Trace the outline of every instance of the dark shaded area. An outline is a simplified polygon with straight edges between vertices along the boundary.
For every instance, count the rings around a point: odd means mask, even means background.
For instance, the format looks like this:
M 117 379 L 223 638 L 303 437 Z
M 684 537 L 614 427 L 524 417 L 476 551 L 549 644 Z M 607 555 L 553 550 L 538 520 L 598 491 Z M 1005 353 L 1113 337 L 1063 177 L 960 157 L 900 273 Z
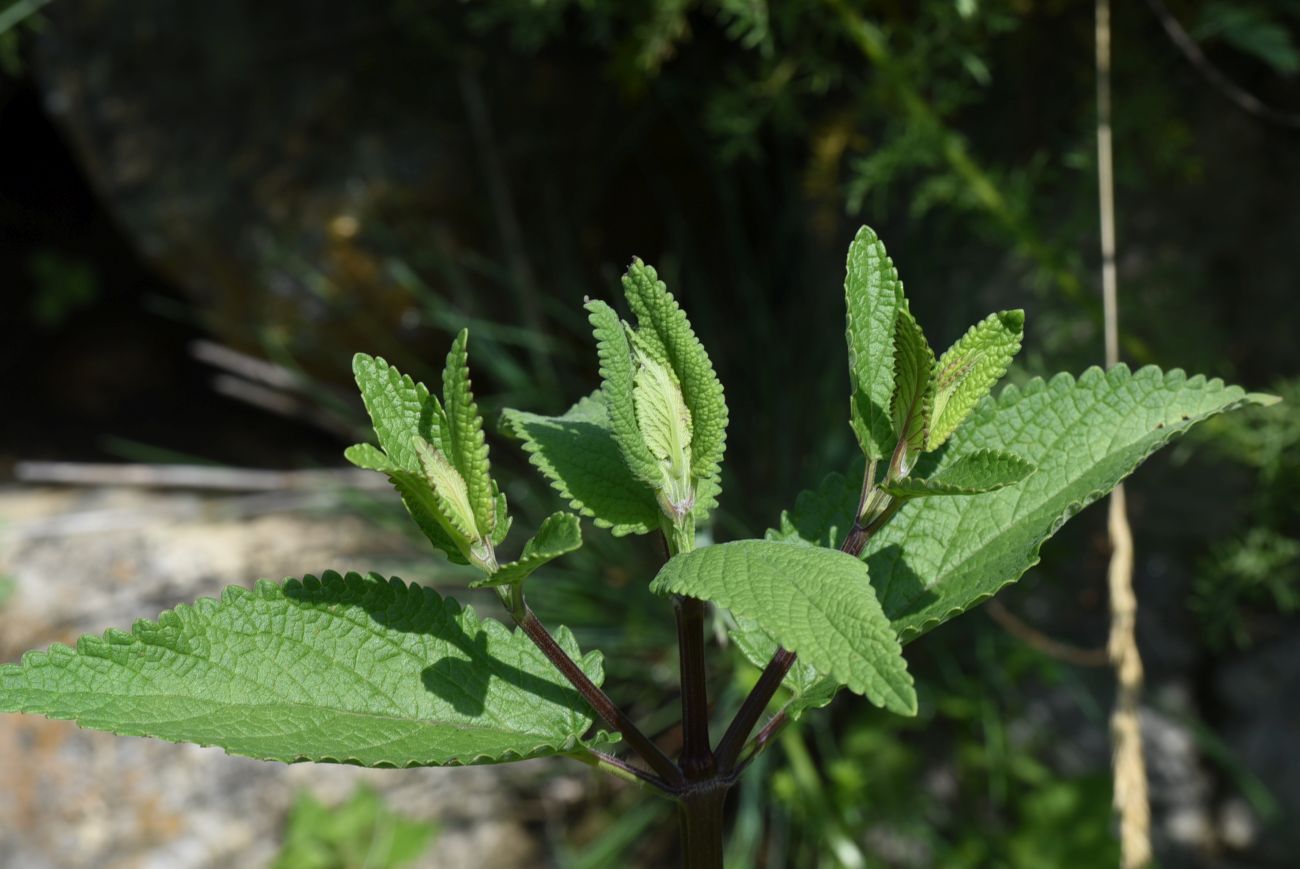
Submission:
M 0 268 L 6 276 L 4 316 L 0 318 L 0 401 L 11 410 L 0 430 L 0 460 L 7 464 L 17 458 L 99 461 L 149 455 L 147 447 L 203 460 L 250 466 L 282 467 L 288 464 L 336 463 L 335 440 L 212 393 L 210 368 L 194 360 L 186 350 L 191 341 L 210 335 L 180 290 L 141 259 L 131 238 L 104 207 L 60 132 L 42 108 L 38 88 L 29 80 L 0 82 L 0 128 L 8 132 L 0 141 Z

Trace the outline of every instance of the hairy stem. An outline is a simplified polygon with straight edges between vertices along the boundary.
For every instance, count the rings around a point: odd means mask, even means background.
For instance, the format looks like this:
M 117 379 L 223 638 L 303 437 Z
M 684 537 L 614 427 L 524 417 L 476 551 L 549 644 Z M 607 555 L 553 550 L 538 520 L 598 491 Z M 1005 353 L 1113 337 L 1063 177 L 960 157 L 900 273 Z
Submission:
M 671 759 L 631 721 L 621 709 L 597 686 L 590 680 L 582 670 L 558 644 L 523 599 L 522 589 L 514 584 L 508 594 L 502 594 L 515 621 L 524 632 L 592 707 L 602 719 L 621 734 L 623 738 L 660 777 L 671 786 L 679 786 L 684 780 L 681 772 Z

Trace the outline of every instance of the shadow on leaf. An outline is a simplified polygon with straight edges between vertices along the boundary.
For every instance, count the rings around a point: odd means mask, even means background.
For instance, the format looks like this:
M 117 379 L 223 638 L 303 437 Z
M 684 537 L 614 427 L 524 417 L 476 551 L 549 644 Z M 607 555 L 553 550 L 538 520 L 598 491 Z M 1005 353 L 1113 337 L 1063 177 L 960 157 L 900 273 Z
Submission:
M 423 687 L 463 715 L 476 717 L 485 713 L 490 687 L 499 712 L 517 713 L 519 709 L 502 707 L 528 703 L 530 695 L 544 702 L 586 712 L 587 704 L 575 690 L 562 682 L 559 673 L 553 673 L 555 682 L 510 662 L 525 656 L 539 669 L 549 671 L 551 665 L 527 641 L 498 622 L 484 621 L 452 599 L 441 597 L 430 588 L 386 580 L 378 576 L 326 574 L 318 583 L 285 584 L 285 596 L 308 604 L 360 607 L 378 624 L 390 630 L 429 636 L 455 651 L 433 661 L 418 674 Z M 472 625 L 468 632 L 463 622 Z

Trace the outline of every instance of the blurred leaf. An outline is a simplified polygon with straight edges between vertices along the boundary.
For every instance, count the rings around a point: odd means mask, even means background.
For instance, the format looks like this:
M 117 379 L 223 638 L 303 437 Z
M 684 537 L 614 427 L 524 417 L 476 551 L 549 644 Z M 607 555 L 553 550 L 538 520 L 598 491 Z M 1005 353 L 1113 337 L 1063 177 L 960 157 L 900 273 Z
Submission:
M 282 848 L 272 864 L 273 869 L 397 869 L 418 859 L 427 849 L 439 832 L 438 824 L 419 821 L 400 815 L 387 806 L 381 796 L 367 787 L 359 786 L 347 802 L 333 808 L 327 807 L 307 792 L 299 794 L 289 814 Z
M 57 328 L 78 311 L 91 305 L 99 295 L 100 288 L 97 274 L 91 266 L 80 260 L 52 250 L 41 250 L 29 256 L 27 267 L 35 288 L 30 307 L 30 315 L 37 325 L 46 329 Z
M 1288 78 L 1300 71 L 1300 52 L 1287 29 L 1260 6 L 1239 2 L 1211 2 L 1204 6 L 1192 36 L 1202 41 L 1220 38 L 1237 49 L 1268 65 L 1275 72 Z

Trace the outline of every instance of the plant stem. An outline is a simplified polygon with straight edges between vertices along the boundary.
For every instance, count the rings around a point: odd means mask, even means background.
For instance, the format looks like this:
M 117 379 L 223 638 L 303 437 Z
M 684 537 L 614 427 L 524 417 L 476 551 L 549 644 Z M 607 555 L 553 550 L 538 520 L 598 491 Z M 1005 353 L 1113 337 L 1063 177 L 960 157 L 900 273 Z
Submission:
M 745 700 L 719 743 L 715 757 L 719 770 L 725 774 L 732 771 L 747 738 L 796 659 L 794 652 L 779 647 Z
M 646 736 L 606 694 L 587 677 L 585 673 L 557 643 L 523 599 L 522 590 L 516 585 L 510 588 L 507 604 L 516 623 L 602 718 L 612 727 L 616 729 L 628 743 L 665 782 L 674 787 L 685 782 L 681 772 L 666 754 Z M 503 590 L 503 600 L 507 597 Z
M 683 743 L 679 766 L 688 781 L 700 780 L 711 775 L 716 768 L 709 738 L 709 718 L 704 643 L 704 602 L 695 598 L 677 595 L 673 598 L 679 650 L 679 669 L 681 693 Z M 688 515 L 684 521 L 673 521 L 666 516 L 662 530 L 665 553 L 668 558 L 694 549 L 694 520 Z
M 698 599 L 682 596 L 674 596 L 674 603 L 678 636 L 682 703 L 683 749 L 680 758 L 680 767 L 688 780 L 697 780 L 712 774 L 715 768 L 715 759 L 710 747 L 709 724 L 704 645 L 704 603 Z
M 678 803 L 678 814 L 683 856 L 682 865 L 687 869 L 723 869 L 724 810 L 726 798 L 731 781 L 712 778 L 690 788 L 681 794 Z
M 786 709 L 782 709 L 771 718 L 759 731 L 749 745 L 749 750 L 736 766 L 734 776 L 739 777 L 743 772 L 766 748 L 791 720 Z
M 658 796 L 669 799 L 673 798 L 674 790 L 665 782 L 655 774 L 635 767 L 621 759 L 597 750 L 584 747 L 576 750 L 569 756 L 574 759 L 633 784 Z

